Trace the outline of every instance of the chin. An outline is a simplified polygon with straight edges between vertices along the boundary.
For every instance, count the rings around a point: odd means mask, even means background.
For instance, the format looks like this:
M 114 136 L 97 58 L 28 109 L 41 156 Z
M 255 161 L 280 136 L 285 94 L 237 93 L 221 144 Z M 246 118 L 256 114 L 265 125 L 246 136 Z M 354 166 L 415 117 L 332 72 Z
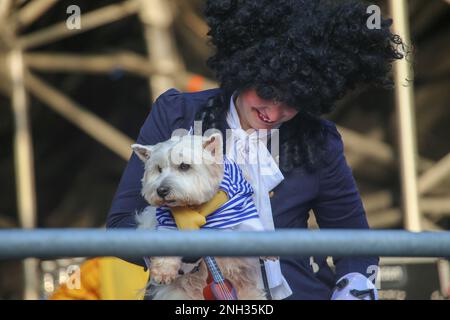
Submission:
M 263 124 L 259 122 L 257 123 L 252 124 L 252 128 L 256 129 L 257 130 L 261 130 L 263 129 L 270 130 L 276 127 L 276 124 Z

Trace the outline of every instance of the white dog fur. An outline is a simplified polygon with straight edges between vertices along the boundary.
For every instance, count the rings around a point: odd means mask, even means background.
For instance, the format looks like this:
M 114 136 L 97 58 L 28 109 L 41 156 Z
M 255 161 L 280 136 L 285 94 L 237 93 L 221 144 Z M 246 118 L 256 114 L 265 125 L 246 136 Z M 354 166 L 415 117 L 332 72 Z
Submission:
M 155 210 L 155 206 L 173 206 L 196 205 L 209 201 L 217 193 L 224 171 L 222 162 L 217 160 L 222 158 L 222 142 L 220 134 L 214 134 L 207 138 L 193 135 L 188 135 L 150 146 L 135 144 L 131 147 L 145 165 L 145 171 L 142 180 L 142 195 L 151 205 L 136 217 L 139 228 L 154 230 L 157 225 Z M 201 260 L 198 271 L 180 275 L 179 270 L 183 267 L 181 257 L 150 257 L 150 273 L 152 282 L 158 284 L 151 287 L 150 295 L 153 300 L 169 300 L 173 299 L 190 300 L 203 300 L 203 289 L 206 285 L 208 273 L 205 263 Z M 231 257 L 217 257 L 216 260 L 225 278 L 229 279 L 236 289 L 240 300 L 262 300 L 266 299 L 264 291 L 257 286 L 260 274 L 258 257 L 239 258 Z M 160 187 L 169 188 L 168 193 L 163 197 L 157 192 Z M 171 232 L 162 230 L 160 232 Z

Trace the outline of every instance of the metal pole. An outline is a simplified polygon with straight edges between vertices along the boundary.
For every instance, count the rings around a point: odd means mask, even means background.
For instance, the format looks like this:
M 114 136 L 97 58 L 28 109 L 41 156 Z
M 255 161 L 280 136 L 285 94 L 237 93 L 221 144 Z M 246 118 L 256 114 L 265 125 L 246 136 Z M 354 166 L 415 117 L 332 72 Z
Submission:
M 400 155 L 400 163 L 405 229 L 412 231 L 418 231 L 422 230 L 421 223 L 421 218 L 419 206 L 417 179 L 417 161 L 415 118 L 414 109 L 415 111 L 414 95 L 413 74 L 412 64 L 410 62 L 411 58 L 403 59 L 395 63 L 396 101 L 396 107 L 397 111 Z M 390 9 L 394 22 L 393 31 L 401 37 L 404 43 L 409 47 L 411 43 L 410 38 L 409 14 L 408 5 L 407 0 L 390 0 Z
M 144 28 L 144 33 L 146 41 L 149 61 L 150 65 L 154 66 L 153 74 L 149 77 L 149 85 L 153 100 L 168 89 L 176 86 L 175 76 L 185 73 L 185 69 L 182 61 L 178 54 L 173 35 L 170 28 L 173 23 L 174 17 L 173 8 L 168 1 L 160 0 L 140 0 L 140 9 L 139 16 Z
M 357 230 L 331 230 L 311 231 L 303 229 L 288 229 L 264 232 L 224 232 L 207 230 L 195 231 L 154 231 L 127 229 L 104 230 L 86 229 L 37 229 L 33 230 L 0 230 L 0 259 L 16 259 L 28 257 L 43 257 L 47 258 L 62 257 L 118 256 L 132 258 L 150 256 L 203 256 L 207 255 L 224 256 L 340 256 L 385 256 L 408 257 L 450 257 L 450 232 L 425 232 L 421 233 L 402 231 Z
M 34 228 L 36 224 L 36 196 L 35 191 L 34 168 L 33 149 L 31 133 L 28 115 L 27 97 L 24 85 L 23 70 L 23 62 L 22 51 L 18 49 L 12 49 L 9 58 L 10 71 L 12 86 L 12 107 L 14 115 L 15 124 L 14 151 L 16 182 L 17 203 L 20 223 L 23 228 Z M 26 259 L 23 264 L 24 282 L 24 299 L 38 299 L 38 261 L 35 259 Z

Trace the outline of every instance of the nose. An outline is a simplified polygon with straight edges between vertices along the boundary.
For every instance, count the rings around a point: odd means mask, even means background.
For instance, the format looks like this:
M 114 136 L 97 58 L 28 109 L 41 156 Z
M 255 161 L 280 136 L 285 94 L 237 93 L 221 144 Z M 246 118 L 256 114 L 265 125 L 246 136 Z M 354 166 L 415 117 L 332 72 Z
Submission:
M 162 186 L 157 188 L 157 194 L 162 198 L 163 198 L 170 192 L 170 188 L 165 186 Z

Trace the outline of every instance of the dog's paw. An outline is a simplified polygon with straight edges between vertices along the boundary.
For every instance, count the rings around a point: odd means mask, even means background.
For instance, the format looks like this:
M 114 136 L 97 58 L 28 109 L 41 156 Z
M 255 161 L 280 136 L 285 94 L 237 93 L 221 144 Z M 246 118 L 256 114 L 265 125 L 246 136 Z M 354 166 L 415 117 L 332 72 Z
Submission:
M 181 266 L 181 259 L 176 257 L 167 257 L 158 258 L 156 257 L 151 259 L 150 276 L 152 281 L 157 284 L 170 284 L 180 275 L 179 270 Z
M 261 256 L 260 258 L 265 261 L 275 261 L 279 259 L 279 257 L 277 256 Z

